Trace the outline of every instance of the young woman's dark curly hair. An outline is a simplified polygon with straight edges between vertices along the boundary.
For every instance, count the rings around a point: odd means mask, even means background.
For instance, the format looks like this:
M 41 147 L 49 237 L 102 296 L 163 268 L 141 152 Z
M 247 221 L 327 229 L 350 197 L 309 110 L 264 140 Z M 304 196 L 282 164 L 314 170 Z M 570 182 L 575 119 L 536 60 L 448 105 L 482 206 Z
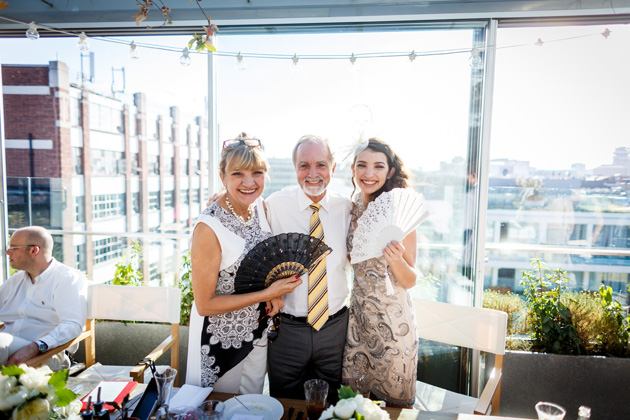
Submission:
M 389 169 L 394 168 L 394 172 L 390 178 L 388 178 L 383 186 L 371 196 L 371 200 L 376 199 L 381 194 L 396 188 L 405 188 L 410 186 L 409 180 L 409 176 L 400 157 L 395 153 L 387 143 L 377 138 L 369 138 L 367 149 L 369 149 L 375 152 L 381 152 L 386 156 Z M 353 188 L 352 196 L 354 196 L 356 189 L 355 181 L 353 176 L 352 180 Z M 353 168 L 357 160 L 358 152 L 354 157 L 352 164 Z

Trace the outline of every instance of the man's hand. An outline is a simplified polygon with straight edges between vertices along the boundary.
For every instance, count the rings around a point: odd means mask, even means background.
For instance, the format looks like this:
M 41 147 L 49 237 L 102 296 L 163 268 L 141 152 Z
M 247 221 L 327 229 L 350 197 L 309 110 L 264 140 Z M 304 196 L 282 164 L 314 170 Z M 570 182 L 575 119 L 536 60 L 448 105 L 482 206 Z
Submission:
M 39 354 L 39 350 L 36 343 L 33 342 L 17 351 L 10 356 L 6 364 L 7 366 L 14 365 L 18 365 L 25 362 L 30 359 Z

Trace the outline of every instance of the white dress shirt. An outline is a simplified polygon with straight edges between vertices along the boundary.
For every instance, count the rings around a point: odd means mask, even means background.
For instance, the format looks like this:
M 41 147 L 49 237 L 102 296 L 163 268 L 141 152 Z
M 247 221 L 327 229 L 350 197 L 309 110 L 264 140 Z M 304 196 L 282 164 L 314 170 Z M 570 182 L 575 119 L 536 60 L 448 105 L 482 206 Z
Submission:
M 320 202 L 321 206 L 319 215 L 324 231 L 325 243 L 332 248 L 332 252 L 326 257 L 329 309 L 329 314 L 333 315 L 345 306 L 349 288 L 350 266 L 348 261 L 346 240 L 350 223 L 350 212 L 352 205 L 350 199 L 328 190 Z M 274 235 L 293 232 L 309 234 L 311 216 L 313 211 L 310 207 L 312 200 L 298 187 L 284 189 L 274 193 L 265 200 L 271 230 Z M 285 305 L 282 312 L 301 317 L 306 317 L 308 310 L 308 273 L 302 276 L 303 283 L 291 293 L 284 296 Z
M 82 273 L 59 262 L 53 258 L 49 266 L 32 283 L 29 275 L 24 271 L 20 271 L 12 276 L 0 286 L 0 318 L 5 324 L 5 328 L 1 331 L 29 341 L 42 340 L 51 348 L 64 344 L 78 336 L 82 331 L 86 321 L 87 311 L 87 285 L 85 277 Z

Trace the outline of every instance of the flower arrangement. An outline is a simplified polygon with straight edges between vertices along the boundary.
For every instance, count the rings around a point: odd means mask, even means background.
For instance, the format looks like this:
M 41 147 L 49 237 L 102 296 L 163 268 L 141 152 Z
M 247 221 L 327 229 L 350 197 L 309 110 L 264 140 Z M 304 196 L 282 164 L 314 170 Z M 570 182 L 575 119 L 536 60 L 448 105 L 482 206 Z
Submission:
M 36 369 L 22 364 L 18 366 L 3 366 L 0 375 L 0 420 L 10 419 L 15 420 L 47 420 L 53 418 L 78 419 L 82 404 L 76 399 L 77 395 L 65 387 L 68 376 L 68 370 L 60 371 L 53 373 L 47 365 Z
M 339 389 L 339 400 L 336 405 L 331 406 L 322 413 L 319 420 L 335 419 L 344 420 L 352 419 L 361 420 L 390 420 L 389 413 L 384 410 L 380 407 L 379 403 L 364 397 L 359 393 L 353 391 L 351 387 L 344 386 Z

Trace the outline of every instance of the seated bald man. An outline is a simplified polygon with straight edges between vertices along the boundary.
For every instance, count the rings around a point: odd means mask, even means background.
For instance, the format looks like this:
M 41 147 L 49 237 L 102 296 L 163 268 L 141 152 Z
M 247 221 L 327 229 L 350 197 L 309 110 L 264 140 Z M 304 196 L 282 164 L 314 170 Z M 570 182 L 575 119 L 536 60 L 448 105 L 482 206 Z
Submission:
M 19 229 L 12 236 L 6 253 L 9 257 L 11 266 L 19 271 L 0 285 L 0 320 L 6 325 L 0 331 L 0 365 L 18 365 L 47 350 L 69 342 L 80 334 L 85 324 L 87 312 L 87 281 L 82 273 L 59 262 L 52 257 L 53 239 L 49 232 L 41 227 L 32 226 Z M 47 362 L 51 369 L 57 370 L 69 367 L 69 362 L 63 352 Z

